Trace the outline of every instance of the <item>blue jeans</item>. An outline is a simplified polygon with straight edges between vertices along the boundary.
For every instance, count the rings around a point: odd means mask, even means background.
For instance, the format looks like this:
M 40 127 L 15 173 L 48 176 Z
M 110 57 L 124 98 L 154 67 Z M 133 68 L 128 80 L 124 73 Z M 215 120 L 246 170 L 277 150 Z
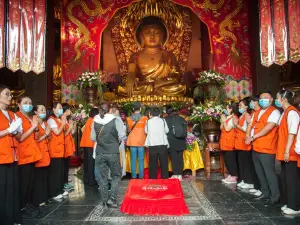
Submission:
M 136 178 L 136 164 L 137 154 L 138 156 L 138 164 L 139 174 L 139 178 L 144 178 L 144 147 L 130 147 L 131 166 L 131 170 L 132 178 Z

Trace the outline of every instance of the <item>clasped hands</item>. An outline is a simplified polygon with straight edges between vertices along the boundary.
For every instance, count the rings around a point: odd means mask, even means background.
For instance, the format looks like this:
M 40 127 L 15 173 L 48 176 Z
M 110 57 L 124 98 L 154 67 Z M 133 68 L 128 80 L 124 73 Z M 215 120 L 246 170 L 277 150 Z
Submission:
M 20 127 L 22 124 L 22 120 L 21 118 L 17 118 L 17 119 L 12 121 L 10 124 L 8 129 L 6 130 L 11 134 L 12 134 L 16 132 Z

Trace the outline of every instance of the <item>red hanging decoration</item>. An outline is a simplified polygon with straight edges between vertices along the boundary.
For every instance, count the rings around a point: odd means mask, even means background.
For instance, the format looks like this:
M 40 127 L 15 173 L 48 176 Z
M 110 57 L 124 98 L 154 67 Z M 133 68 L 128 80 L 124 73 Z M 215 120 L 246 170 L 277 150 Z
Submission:
M 5 0 L 0 0 L 0 15 L 2 15 L 0 19 L 0 68 L 4 67 L 5 62 L 4 57 L 5 36 L 4 32 L 5 24 Z
M 289 51 L 289 58 L 291 62 L 297 63 L 300 59 L 300 1 L 294 0 L 289 0 L 288 2 L 289 28 L 289 44 L 290 42 Z

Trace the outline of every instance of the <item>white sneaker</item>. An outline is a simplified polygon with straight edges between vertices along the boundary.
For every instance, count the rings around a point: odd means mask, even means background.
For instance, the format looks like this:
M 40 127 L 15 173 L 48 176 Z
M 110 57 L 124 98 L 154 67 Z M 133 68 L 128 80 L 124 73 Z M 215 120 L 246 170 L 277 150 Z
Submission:
M 287 209 L 287 205 L 285 205 L 281 207 L 281 211 L 285 211 L 283 210 Z
M 243 189 L 253 189 L 254 187 L 254 185 L 253 184 L 249 184 L 245 183 L 241 186 L 239 186 Z
M 63 197 L 60 193 L 58 196 L 54 197 L 53 196 L 53 200 L 58 200 L 63 198 Z
M 249 193 L 253 194 L 257 192 L 259 190 L 257 190 L 253 188 L 254 189 L 250 189 L 249 192 Z
M 241 181 L 237 184 L 237 187 L 240 187 L 245 184 L 243 180 Z
M 229 175 L 224 179 L 222 179 L 222 182 L 226 183 L 227 180 L 231 178 L 231 176 Z
M 261 196 L 262 194 L 263 193 L 259 190 L 253 194 L 256 196 Z
M 283 209 L 283 213 L 289 215 L 295 215 L 300 214 L 300 211 L 296 211 L 292 209 L 288 208 L 287 207 L 284 211 Z
M 61 195 L 64 197 L 68 196 L 69 193 L 67 191 L 63 191 L 65 192 Z

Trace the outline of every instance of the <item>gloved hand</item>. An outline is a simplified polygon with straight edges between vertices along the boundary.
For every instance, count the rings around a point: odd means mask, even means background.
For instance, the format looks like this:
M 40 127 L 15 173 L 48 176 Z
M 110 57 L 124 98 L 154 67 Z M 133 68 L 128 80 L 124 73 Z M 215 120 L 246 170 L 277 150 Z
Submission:
M 19 118 L 17 119 L 12 122 L 11 123 L 8 129 L 7 129 L 9 133 L 13 133 L 19 129 L 22 124 L 22 120 L 23 119 Z

